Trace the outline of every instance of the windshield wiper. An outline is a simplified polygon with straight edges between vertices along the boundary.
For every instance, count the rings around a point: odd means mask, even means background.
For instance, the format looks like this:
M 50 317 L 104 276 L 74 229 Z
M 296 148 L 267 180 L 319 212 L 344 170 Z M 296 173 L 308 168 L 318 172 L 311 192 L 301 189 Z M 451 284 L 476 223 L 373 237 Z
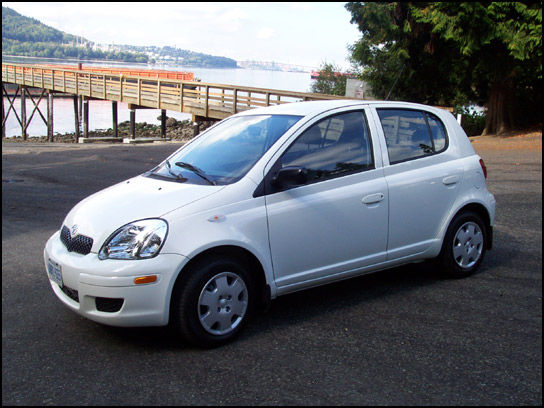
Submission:
M 166 165 L 166 166 L 170 174 L 174 176 L 177 180 L 182 181 L 187 181 L 187 179 L 183 177 L 181 173 L 176 173 L 171 169 L 171 165 L 168 159 L 165 161 Z
M 217 185 L 216 181 L 214 180 L 209 176 L 205 174 L 205 172 L 198 168 L 188 163 L 184 162 L 176 162 L 175 165 L 189 170 L 193 172 L 205 180 L 212 185 Z

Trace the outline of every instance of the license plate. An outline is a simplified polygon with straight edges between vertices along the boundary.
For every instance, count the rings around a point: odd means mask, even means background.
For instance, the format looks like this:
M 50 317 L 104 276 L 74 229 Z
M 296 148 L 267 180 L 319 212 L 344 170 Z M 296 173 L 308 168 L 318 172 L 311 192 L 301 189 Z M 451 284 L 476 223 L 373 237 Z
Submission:
M 63 286 L 62 273 L 61 266 L 57 263 L 49 259 L 47 268 L 49 277 L 52 281 L 56 283 L 61 287 Z

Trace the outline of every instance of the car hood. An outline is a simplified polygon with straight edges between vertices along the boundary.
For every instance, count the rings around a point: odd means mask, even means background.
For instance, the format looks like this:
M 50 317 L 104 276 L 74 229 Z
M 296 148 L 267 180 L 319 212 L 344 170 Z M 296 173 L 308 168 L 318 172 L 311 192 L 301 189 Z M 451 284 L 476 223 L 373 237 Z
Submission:
M 89 236 L 94 240 L 92 251 L 96 252 L 107 238 L 116 230 L 124 225 L 137 220 L 162 217 L 168 213 L 218 192 L 225 186 L 209 186 L 175 182 L 146 177 L 138 176 L 105 189 L 88 197 L 76 205 L 69 213 L 64 221 L 64 225 L 71 229 L 77 224 L 77 234 Z

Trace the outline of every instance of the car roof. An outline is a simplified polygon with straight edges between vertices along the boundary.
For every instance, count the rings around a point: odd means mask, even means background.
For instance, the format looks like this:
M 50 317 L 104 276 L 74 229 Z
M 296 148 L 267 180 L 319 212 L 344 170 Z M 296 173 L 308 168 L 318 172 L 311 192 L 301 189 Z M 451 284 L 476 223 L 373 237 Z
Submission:
M 380 107 L 386 107 L 423 108 L 432 109 L 431 107 L 419 104 L 404 102 L 369 100 L 343 99 L 332 100 L 310 101 L 287 103 L 254 109 L 239 113 L 235 116 L 241 116 L 263 114 L 286 115 L 308 116 L 315 115 L 330 110 L 344 107 L 355 106 L 359 106 L 380 105 Z

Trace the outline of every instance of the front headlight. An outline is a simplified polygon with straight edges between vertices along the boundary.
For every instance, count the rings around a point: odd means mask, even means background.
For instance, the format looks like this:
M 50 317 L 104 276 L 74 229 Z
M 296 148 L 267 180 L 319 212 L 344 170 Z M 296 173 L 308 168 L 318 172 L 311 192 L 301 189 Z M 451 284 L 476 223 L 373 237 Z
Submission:
M 116 230 L 105 242 L 99 252 L 99 259 L 103 260 L 108 259 L 121 259 L 125 260 L 140 259 L 146 259 L 154 257 L 159 251 L 164 243 L 167 234 L 168 228 L 166 221 L 159 219 L 147 219 L 130 223 Z

